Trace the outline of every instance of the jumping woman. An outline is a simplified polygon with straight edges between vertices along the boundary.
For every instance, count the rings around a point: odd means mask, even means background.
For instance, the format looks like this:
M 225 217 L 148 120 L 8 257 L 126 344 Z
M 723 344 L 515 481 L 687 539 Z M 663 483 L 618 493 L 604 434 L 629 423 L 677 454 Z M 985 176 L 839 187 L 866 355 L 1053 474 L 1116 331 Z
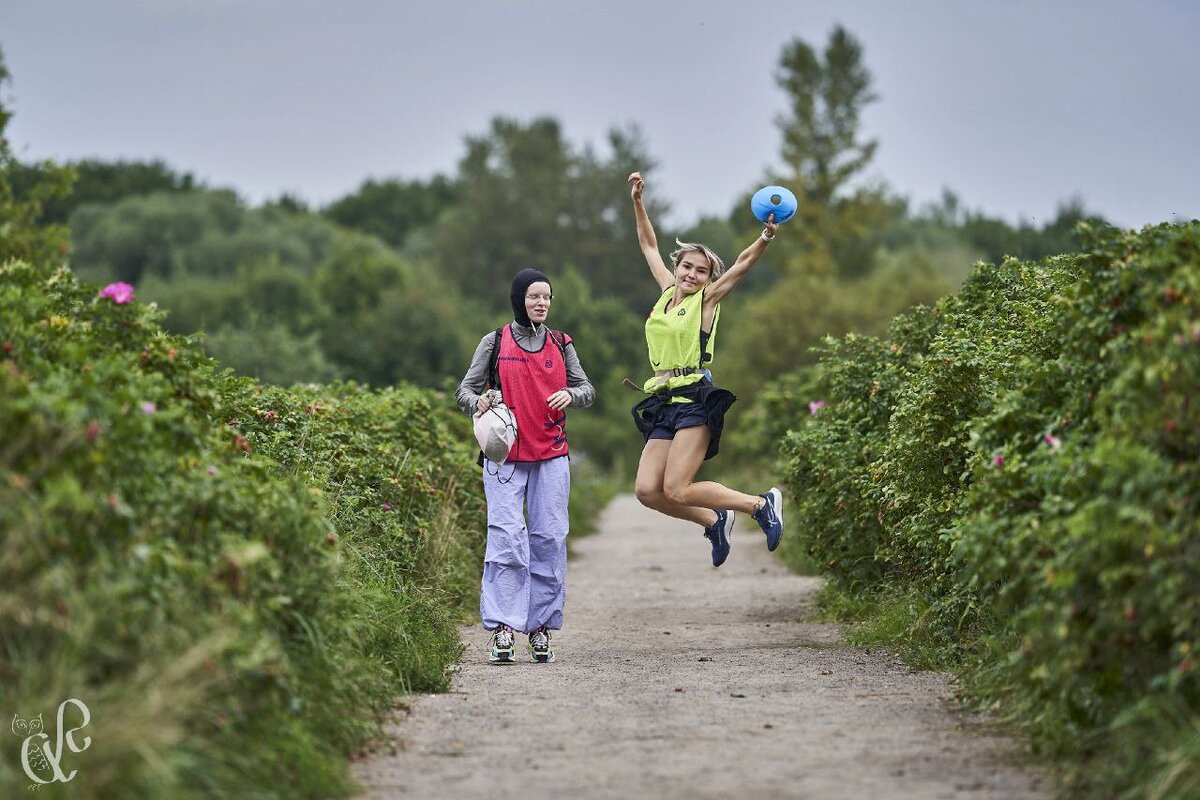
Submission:
M 636 478 L 636 494 L 641 504 L 673 517 L 691 521 L 703 527 L 705 537 L 711 541 L 712 566 L 719 567 L 728 557 L 735 510 L 751 514 L 766 535 L 768 550 L 776 550 L 783 532 L 782 495 L 776 487 L 758 495 L 741 493 L 713 481 L 693 481 L 702 462 L 717 455 L 725 411 L 737 398 L 728 390 L 714 385 L 707 365 L 712 361 L 721 301 L 732 291 L 766 249 L 778 229 L 771 216 L 759 237 L 742 251 L 732 266 L 725 271 L 721 260 L 707 245 L 676 242 L 678 249 L 671 254 L 672 269 L 668 269 L 659 252 L 655 233 L 643 202 L 644 181 L 638 171 L 629 175 L 640 249 L 661 292 L 650 313 L 645 326 L 650 364 L 655 374 L 641 387 L 649 396 L 633 408 L 634 420 L 645 441 Z

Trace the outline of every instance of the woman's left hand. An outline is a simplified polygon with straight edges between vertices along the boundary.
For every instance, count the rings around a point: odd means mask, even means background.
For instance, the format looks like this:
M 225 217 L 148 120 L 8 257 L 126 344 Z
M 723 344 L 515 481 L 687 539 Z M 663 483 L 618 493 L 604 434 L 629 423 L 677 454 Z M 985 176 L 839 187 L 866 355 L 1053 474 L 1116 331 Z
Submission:
M 554 410 L 562 410 L 568 407 L 572 399 L 570 394 L 565 389 L 556 391 L 547 398 L 547 403 L 550 408 Z
M 768 215 L 768 221 L 764 224 L 764 229 L 761 235 L 765 240 L 769 241 L 775 237 L 779 224 L 774 222 L 774 212 Z

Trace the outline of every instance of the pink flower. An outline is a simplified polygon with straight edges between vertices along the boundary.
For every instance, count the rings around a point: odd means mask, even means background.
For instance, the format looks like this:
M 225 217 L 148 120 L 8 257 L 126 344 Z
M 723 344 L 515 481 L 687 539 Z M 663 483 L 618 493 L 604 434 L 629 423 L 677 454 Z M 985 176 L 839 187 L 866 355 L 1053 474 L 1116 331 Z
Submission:
M 1004 462 L 1004 457 L 1001 455 L 996 455 L 993 459 L 993 465 L 997 467 L 1003 466 Z
M 219 471 L 217 467 L 212 465 L 207 466 L 207 474 L 214 477 L 218 475 Z
M 155 413 L 157 409 L 155 403 L 148 401 L 141 403 L 141 409 L 143 413 L 148 415 Z
M 826 406 L 826 401 L 822 400 L 817 400 L 815 401 L 810 401 L 808 405 L 810 413 L 810 415 L 816 415 L 817 411 L 822 408 Z
M 130 284 L 123 282 L 115 282 L 106 286 L 99 292 L 98 296 L 108 298 L 117 304 L 127 304 L 134 298 L 134 289 Z
M 384 503 L 381 507 L 383 511 L 387 512 L 392 510 L 392 506 L 388 503 Z
M 1046 434 L 1043 438 L 1044 442 L 1049 445 L 1052 449 L 1057 450 L 1061 445 L 1061 441 L 1056 437 L 1051 434 Z

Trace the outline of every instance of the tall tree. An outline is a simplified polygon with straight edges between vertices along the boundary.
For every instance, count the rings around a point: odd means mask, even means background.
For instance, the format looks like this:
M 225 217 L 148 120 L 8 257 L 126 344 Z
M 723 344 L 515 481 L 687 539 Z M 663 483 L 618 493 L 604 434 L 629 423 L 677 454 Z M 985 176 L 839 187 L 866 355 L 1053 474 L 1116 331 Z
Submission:
M 560 225 L 567 198 L 565 181 L 571 156 L 557 121 L 543 117 L 525 126 L 512 119 L 493 119 L 489 133 L 466 138 L 467 152 L 458 167 L 458 178 L 467 189 L 453 215 L 442 223 L 434 239 L 440 268 L 454 274 L 465 291 L 481 297 L 501 310 L 507 305 L 506 291 L 497 293 L 497 288 L 507 288 L 511 275 L 524 266 L 537 266 L 550 271 L 563 252 Z
M 512 275 L 527 265 L 544 269 L 550 276 L 573 264 L 601 296 L 618 296 L 632 308 L 642 308 L 648 287 L 636 283 L 645 270 L 633 270 L 638 261 L 636 238 L 623 182 L 631 170 L 653 167 L 637 132 L 611 131 L 608 157 L 601 157 L 589 147 L 577 152 L 563 137 L 558 121 L 542 117 L 527 124 L 497 117 L 486 134 L 467 138 L 467 153 L 459 164 L 457 180 L 462 187 L 459 203 L 439 220 L 430 255 L 441 272 L 456 278 L 465 293 L 478 297 L 498 312 L 508 308 L 507 289 Z
M 863 62 L 862 47 L 843 27 L 835 27 L 822 54 L 798 38 L 784 47 L 776 80 L 788 95 L 789 111 L 776 120 L 784 136 L 781 152 L 784 168 L 777 178 L 795 191 L 799 204 L 787 261 L 799 265 L 807 272 L 831 272 L 847 276 L 863 275 L 873 267 L 874 239 L 892 214 L 881 187 L 852 187 L 873 158 L 878 141 L 861 139 L 860 120 L 863 108 L 877 98 L 871 88 L 871 76 Z
M 798 39 L 783 48 L 776 77 L 788 100 L 788 112 L 777 119 L 782 135 L 781 168 L 771 177 L 796 192 L 798 211 L 768 251 L 768 266 L 777 266 L 782 273 L 766 293 L 738 295 L 738 317 L 769 321 L 770 337 L 765 340 L 761 327 L 733 326 L 725 334 L 724 354 L 713 369 L 738 394 L 752 397 L 766 381 L 814 361 L 810 349 L 826 334 L 881 330 L 889 318 L 910 303 L 932 300 L 948 287 L 919 252 L 879 259 L 885 234 L 905 210 L 903 204 L 889 197 L 882 186 L 863 185 L 863 176 L 877 148 L 877 141 L 864 138 L 860 129 L 862 110 L 876 98 L 860 44 L 840 26 L 833 30 L 822 53 Z M 736 221 L 745 220 L 744 204 L 736 213 Z

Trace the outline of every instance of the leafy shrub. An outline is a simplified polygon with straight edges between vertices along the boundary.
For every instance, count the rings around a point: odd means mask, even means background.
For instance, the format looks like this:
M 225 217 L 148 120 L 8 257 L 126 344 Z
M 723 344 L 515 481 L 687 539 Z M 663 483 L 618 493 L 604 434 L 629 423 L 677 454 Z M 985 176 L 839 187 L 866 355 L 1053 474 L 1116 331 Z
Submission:
M 919 259 L 890 259 L 887 263 L 868 275 L 853 280 L 807 275 L 786 277 L 764 294 L 735 294 L 724 314 L 719 335 L 724 341 L 719 347 L 713 370 L 719 381 L 741 395 L 753 397 L 768 379 L 817 361 L 810 344 L 829 334 L 842 335 L 850 331 L 875 334 L 884 330 L 889 320 L 898 312 L 916 303 L 930 302 L 953 287 Z
M 456 623 L 474 589 L 482 542 L 482 503 L 465 425 L 445 398 L 407 387 L 371 393 L 356 386 L 269 388 L 217 369 L 192 340 L 165 333 L 155 307 L 103 299 L 65 269 L 49 270 L 12 262 L 0 268 L 0 660 L 0 706 L 36 713 L 74 696 L 87 703 L 93 715 L 89 733 L 106 757 L 84 762 L 71 786 L 72 797 L 331 796 L 350 791 L 344 760 L 379 733 L 379 717 L 403 690 L 443 688 L 459 650 Z M 0 763 L 0 793 L 12 797 L 29 782 L 7 747 Z
M 826 343 L 819 374 L 807 390 L 828 400 L 817 416 L 792 412 L 793 427 L 784 444 L 788 484 L 809 526 L 801 536 L 840 590 L 872 602 L 903 603 L 914 609 L 904 633 L 938 661 L 967 668 L 976 696 L 1001 699 L 1043 752 L 1075 758 L 1072 786 L 1082 794 L 1118 790 L 1126 796 L 1185 797 L 1200 779 L 1200 769 L 1177 754 L 1193 752 L 1200 719 L 1200 534 L 1196 505 L 1200 492 L 1200 317 L 1200 222 L 1124 234 L 1096 233 L 1086 254 L 978 267 L 958 294 L 895 319 L 886 338 L 852 337 Z

